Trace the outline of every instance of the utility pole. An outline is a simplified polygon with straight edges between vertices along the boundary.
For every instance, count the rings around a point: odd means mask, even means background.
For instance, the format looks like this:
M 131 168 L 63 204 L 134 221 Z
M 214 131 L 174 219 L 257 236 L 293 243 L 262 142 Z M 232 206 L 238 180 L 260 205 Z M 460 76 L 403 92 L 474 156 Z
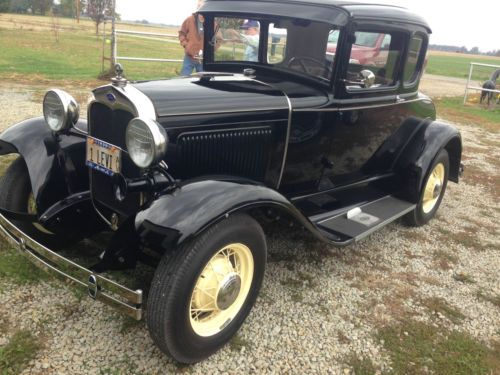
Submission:
M 116 53 L 117 55 L 116 46 L 116 24 L 115 26 L 116 18 L 116 11 L 115 13 L 116 0 L 112 0 L 112 28 L 111 49 L 111 71 L 114 71 L 114 68 L 116 64 Z

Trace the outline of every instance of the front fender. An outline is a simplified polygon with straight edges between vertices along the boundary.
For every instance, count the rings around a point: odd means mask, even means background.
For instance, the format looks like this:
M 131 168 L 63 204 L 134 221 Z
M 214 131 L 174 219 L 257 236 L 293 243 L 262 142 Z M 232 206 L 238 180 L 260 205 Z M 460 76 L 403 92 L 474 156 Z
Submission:
M 76 125 L 80 132 L 73 129 L 67 134 L 62 134 L 56 139 L 51 130 L 47 125 L 43 117 L 27 119 L 9 128 L 0 135 L 0 155 L 15 153 L 20 154 L 26 162 L 34 195 L 39 213 L 43 212 L 54 204 L 75 193 L 89 190 L 88 171 L 85 165 L 86 143 L 86 137 L 83 132 L 87 127 L 87 122 L 82 120 Z
M 276 191 L 262 185 L 245 180 L 239 181 L 217 180 L 207 180 L 186 182 L 177 190 L 156 200 L 150 207 L 138 213 L 135 220 L 136 230 L 143 240 L 150 245 L 164 249 L 175 248 L 195 237 L 210 226 L 237 211 L 247 211 L 259 207 L 275 208 L 289 213 L 320 239 L 325 240 L 319 233 L 312 223 L 283 196 Z
M 462 149 L 461 135 L 456 128 L 448 124 L 436 121 L 424 122 L 412 138 L 403 151 L 396 165 L 396 170 L 400 176 L 403 176 L 404 183 L 415 189 L 411 193 L 409 198 L 414 201 L 419 198 L 419 193 L 422 189 L 426 173 L 438 153 L 442 149 L 447 149 L 450 161 L 450 170 L 449 179 L 454 182 L 458 182 L 459 177 Z

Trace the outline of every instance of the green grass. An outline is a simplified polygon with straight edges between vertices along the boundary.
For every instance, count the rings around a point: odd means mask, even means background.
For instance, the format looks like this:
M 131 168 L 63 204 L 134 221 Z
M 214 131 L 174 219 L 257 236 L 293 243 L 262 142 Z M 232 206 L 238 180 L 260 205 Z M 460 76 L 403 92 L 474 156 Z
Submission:
M 493 65 L 500 65 L 500 58 L 494 58 L 482 57 L 474 55 L 450 54 L 438 54 L 430 52 L 428 56 L 428 62 L 426 70 L 426 73 L 461 78 L 468 78 L 471 62 Z M 473 80 L 483 81 L 488 80 L 495 68 L 475 67 L 473 76 L 472 77 Z
M 460 323 L 465 317 L 462 313 L 453 307 L 448 304 L 445 300 L 441 298 L 433 297 L 434 298 L 429 298 L 422 301 L 423 305 L 427 307 L 433 314 L 440 315 L 444 316 L 452 322 L 456 324 Z
M 470 275 L 465 273 L 455 273 L 453 276 L 454 280 L 455 280 L 459 282 L 467 284 L 471 284 L 475 283 L 475 282 L 474 278 Z
M 454 331 L 452 332 L 416 321 L 408 320 L 400 325 L 385 327 L 379 331 L 378 337 L 382 342 L 390 357 L 392 362 L 393 373 L 406 375 L 431 373 L 438 374 L 469 375 L 492 374 L 500 372 L 500 347 L 494 342 L 494 349 L 490 349 L 466 334 Z
M 491 295 L 480 290 L 478 290 L 476 294 L 477 298 L 483 301 L 489 302 L 499 308 L 500 308 L 500 295 Z
M 40 340 L 27 330 L 20 330 L 15 333 L 5 347 L 0 348 L 0 374 L 20 374 L 30 361 L 35 358 L 36 354 L 42 347 Z
M 0 44 L 2 51 L 0 55 L 0 77 L 25 77 L 29 79 L 33 76 L 54 80 L 95 80 L 101 72 L 102 40 L 87 32 L 62 32 L 58 43 L 51 34 L 43 31 L 25 31 L 0 29 Z M 183 57 L 183 50 L 176 44 L 157 41 L 136 39 L 128 37 L 121 37 L 119 45 L 119 55 L 124 56 L 138 57 L 171 58 L 179 59 Z M 174 76 L 180 68 L 180 63 L 159 63 L 122 61 L 125 71 L 128 78 L 133 80 L 159 78 L 164 78 Z
M 444 98 L 439 98 L 434 101 L 436 106 L 438 117 L 444 117 L 449 121 L 470 124 L 475 124 L 484 128 L 489 131 L 498 132 L 500 129 L 500 106 L 495 105 L 490 108 L 487 108 L 483 105 L 479 105 L 475 99 L 475 103 L 471 103 L 463 104 L 463 97 L 442 97 Z
M 232 351 L 240 352 L 243 347 L 249 348 L 253 347 L 252 346 L 251 342 L 245 339 L 238 333 L 236 333 L 231 339 L 229 342 L 229 346 Z
M 17 284 L 24 284 L 35 283 L 44 280 L 48 280 L 49 278 L 48 274 L 43 271 L 32 264 L 23 256 L 21 254 L 17 254 L 14 250 L 7 248 L 5 244 L 1 243 L 0 246 L 0 279 L 4 279 Z
M 352 373 L 356 375 L 373 375 L 377 373 L 377 370 L 370 358 L 359 358 L 357 355 L 353 354 L 347 358 L 346 363 L 352 369 Z

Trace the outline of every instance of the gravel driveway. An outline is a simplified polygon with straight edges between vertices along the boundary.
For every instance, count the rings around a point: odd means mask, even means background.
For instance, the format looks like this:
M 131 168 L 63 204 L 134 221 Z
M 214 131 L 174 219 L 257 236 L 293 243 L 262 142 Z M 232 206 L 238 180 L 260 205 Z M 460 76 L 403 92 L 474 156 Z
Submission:
M 222 350 L 202 363 L 187 367 L 180 367 L 156 349 L 143 323 L 134 323 L 101 304 L 78 296 L 56 280 L 16 286 L 9 278 L 0 278 L 0 347 L 5 346 L 15 330 L 27 329 L 42 340 L 43 347 L 25 369 L 23 374 L 160 374 L 177 372 L 198 374 L 227 373 L 323 373 L 348 374 L 352 372 L 354 358 L 370 361 L 379 372 L 390 370 L 393 364 L 385 342 L 377 334 L 385 327 L 400 324 L 404 317 L 433 326 L 465 333 L 489 347 L 500 340 L 500 309 L 496 302 L 500 296 L 499 185 L 500 136 L 470 124 L 459 124 L 465 146 L 464 159 L 466 174 L 460 185 L 450 183 L 437 217 L 428 226 L 409 229 L 395 222 L 358 244 L 340 250 L 313 240 L 305 231 L 278 224 L 268 229 L 269 261 L 262 290 L 255 306 L 236 338 Z M 17 121 L 41 114 L 41 96 L 44 88 L 1 83 L 0 92 L 0 129 L 4 129 Z

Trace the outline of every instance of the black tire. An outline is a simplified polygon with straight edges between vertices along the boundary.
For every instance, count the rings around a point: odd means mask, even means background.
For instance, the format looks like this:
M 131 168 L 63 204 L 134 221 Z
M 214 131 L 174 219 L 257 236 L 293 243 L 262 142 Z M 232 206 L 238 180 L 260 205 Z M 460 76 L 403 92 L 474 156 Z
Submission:
M 446 150 L 442 149 L 436 156 L 426 173 L 426 177 L 420 192 L 418 204 L 415 209 L 403 217 L 404 223 L 410 226 L 421 226 L 425 224 L 434 217 L 440 205 L 446 190 L 449 173 L 449 157 Z M 427 185 L 433 173 L 440 164 L 444 169 L 444 179 L 436 200 L 433 200 L 427 203 L 431 208 L 426 209 L 425 191 Z
M 159 348 L 179 362 L 188 364 L 198 362 L 208 357 L 228 342 L 241 326 L 255 302 L 263 280 L 266 262 L 267 250 L 264 232 L 259 224 L 250 216 L 242 214 L 235 214 L 211 227 L 202 234 L 177 250 L 171 255 L 164 256 L 155 273 L 148 298 L 146 320 L 149 331 L 154 341 Z M 202 336 L 195 331 L 192 313 L 193 300 L 198 282 L 210 279 L 205 273 L 208 269 L 208 264 L 229 245 L 241 245 L 250 250 L 253 261 L 253 274 L 248 292 L 240 296 L 245 287 L 238 288 L 237 296 L 230 306 L 220 310 L 224 311 L 234 308 L 238 301 L 244 301 L 239 310 L 234 310 L 234 317 L 223 324 L 217 333 Z M 219 282 L 217 292 L 218 296 L 222 288 Z
M 31 184 L 27 167 L 23 158 L 20 157 L 10 164 L 0 181 L 0 206 L 8 210 L 16 212 L 33 214 L 37 212 L 32 212 L 28 209 L 30 198 L 32 191 Z M 39 224 L 29 222 L 12 220 L 13 224 L 30 237 L 39 242 L 50 247 L 55 248 L 62 247 L 67 243 L 67 239 L 52 234 Z

